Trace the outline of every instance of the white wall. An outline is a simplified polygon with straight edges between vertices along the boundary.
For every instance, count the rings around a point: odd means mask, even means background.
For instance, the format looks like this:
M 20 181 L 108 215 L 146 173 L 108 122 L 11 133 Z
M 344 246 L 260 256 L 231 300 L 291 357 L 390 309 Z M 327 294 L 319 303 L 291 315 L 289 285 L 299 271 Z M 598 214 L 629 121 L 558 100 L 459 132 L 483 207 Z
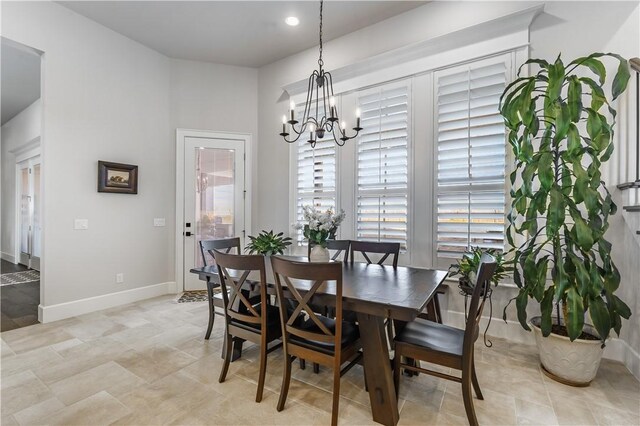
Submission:
M 2 255 L 6 260 L 13 261 L 16 238 L 15 234 L 16 184 L 16 156 L 12 152 L 18 150 L 39 137 L 41 130 L 41 101 L 38 99 L 1 127 L 1 157 L 2 161 L 1 168 L 2 175 L 1 180 L 1 196 L 2 200 L 1 209 L 1 246 Z
M 248 133 L 257 134 L 257 70 L 253 69 L 170 59 L 71 11 L 52 2 L 2 2 L 2 36 L 43 51 L 43 136 L 45 197 L 42 305 L 53 319 L 66 316 L 167 291 L 170 287 L 164 283 L 174 282 L 175 162 L 175 127 Z M 139 165 L 139 186 L 137 195 L 96 193 L 98 159 Z M 73 231 L 74 218 L 89 218 L 89 231 Z M 156 217 L 166 218 L 167 227 L 152 227 Z M 126 276 L 123 284 L 115 284 L 115 274 L 121 272 Z M 136 290 L 125 294 L 118 292 Z
M 175 156 L 169 124 L 169 59 L 54 3 L 46 2 L 2 2 L 2 36 L 43 51 L 43 112 L 44 248 L 42 269 L 44 281 L 41 305 L 48 306 L 99 295 L 172 281 L 171 269 L 172 261 L 169 228 L 153 228 L 153 217 L 171 217 L 175 201 L 166 192 L 173 186 L 174 176 L 169 172 Z M 139 195 L 106 194 L 96 191 L 98 159 L 139 165 Z M 73 231 L 74 218 L 89 219 L 89 230 Z M 115 284 L 115 275 L 118 271 L 125 274 L 125 284 Z
M 639 9 L 637 2 L 545 2 L 545 11 L 532 23 L 530 35 L 531 56 L 554 60 L 560 51 L 568 60 L 597 51 L 615 51 L 627 57 L 640 56 Z M 438 36 L 530 7 L 538 2 L 434 2 L 324 44 L 324 61 L 330 71 L 384 52 Z M 259 184 L 258 227 L 285 231 L 289 231 L 288 199 L 289 175 L 289 146 L 279 137 L 280 119 L 288 103 L 281 87 L 305 78 L 314 69 L 318 50 L 314 48 L 261 68 L 259 75 L 259 157 L 258 180 Z M 630 354 L 633 360 L 625 360 L 630 369 L 639 377 L 640 336 L 638 332 L 640 313 L 637 284 L 640 247 L 620 214 L 613 221 L 608 236 L 614 243 L 613 255 L 623 275 L 620 293 L 635 313 L 631 320 L 623 325 L 623 341 L 616 341 L 607 355 L 621 360 Z M 501 321 L 502 308 L 515 292 L 513 287 L 504 286 L 494 293 L 495 301 L 493 334 L 531 342 L 532 336 L 520 329 L 516 322 L 505 325 Z M 453 290 L 448 298 L 449 321 L 461 323 L 464 308 L 461 300 Z M 617 145 L 631 144 L 634 139 L 622 138 Z M 415 158 L 417 169 L 421 166 L 419 159 Z M 420 262 L 414 263 L 418 266 L 431 266 Z M 512 312 L 510 319 L 516 320 Z
M 170 100 L 172 128 L 180 128 L 251 134 L 253 146 L 250 151 L 256 152 L 258 128 L 258 70 L 253 68 L 171 59 L 171 95 Z M 247 169 L 257 170 L 257 159 L 254 155 L 247 159 Z M 252 206 L 257 206 L 257 190 L 253 190 Z M 257 173 L 252 176 L 252 188 L 257 188 Z M 256 209 L 252 209 L 252 214 L 256 215 Z M 254 216 L 251 223 L 255 223 L 256 217 Z

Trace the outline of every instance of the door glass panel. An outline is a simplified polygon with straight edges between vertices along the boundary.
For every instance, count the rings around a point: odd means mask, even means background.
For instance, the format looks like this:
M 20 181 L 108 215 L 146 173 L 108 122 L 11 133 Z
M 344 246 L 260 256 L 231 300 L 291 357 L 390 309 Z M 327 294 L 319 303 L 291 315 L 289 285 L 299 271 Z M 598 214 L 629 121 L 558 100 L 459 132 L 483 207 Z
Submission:
M 32 255 L 35 257 L 41 257 L 41 221 L 40 212 L 41 197 L 40 190 L 41 168 L 41 164 L 36 164 L 33 168 L 33 183 L 34 187 L 33 200 L 33 240 Z
M 29 186 L 29 175 L 28 168 L 22 168 L 21 173 L 20 200 L 20 249 L 22 253 L 30 254 L 29 247 L 29 232 L 30 214 L 29 209 L 30 205 Z
M 230 238 L 235 236 L 234 210 L 235 198 L 235 150 L 212 148 L 196 148 L 195 159 L 196 163 L 195 186 L 196 195 L 195 200 L 195 222 L 194 226 L 195 236 L 192 240 L 195 244 L 195 267 L 204 266 L 198 241 L 205 240 Z M 212 260 L 207 252 L 207 264 L 211 264 Z

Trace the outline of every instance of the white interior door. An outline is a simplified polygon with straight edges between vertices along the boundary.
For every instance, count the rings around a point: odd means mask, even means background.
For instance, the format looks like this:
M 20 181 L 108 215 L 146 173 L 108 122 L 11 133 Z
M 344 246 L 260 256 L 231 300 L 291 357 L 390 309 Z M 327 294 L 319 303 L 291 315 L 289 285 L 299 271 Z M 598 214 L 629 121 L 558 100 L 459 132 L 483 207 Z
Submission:
M 42 232 L 41 223 L 41 163 L 40 156 L 36 156 L 17 164 L 17 168 L 18 178 L 17 182 L 18 196 L 18 241 L 19 263 L 36 270 L 40 270 L 41 242 L 41 236 Z
M 184 137 L 184 222 L 183 226 L 184 280 L 184 290 L 205 289 L 205 284 L 195 275 L 189 272 L 190 268 L 204 266 L 199 245 L 200 240 L 221 239 L 239 236 L 244 246 L 245 220 L 245 172 L 244 167 L 245 149 L 243 141 L 226 139 L 195 137 Z

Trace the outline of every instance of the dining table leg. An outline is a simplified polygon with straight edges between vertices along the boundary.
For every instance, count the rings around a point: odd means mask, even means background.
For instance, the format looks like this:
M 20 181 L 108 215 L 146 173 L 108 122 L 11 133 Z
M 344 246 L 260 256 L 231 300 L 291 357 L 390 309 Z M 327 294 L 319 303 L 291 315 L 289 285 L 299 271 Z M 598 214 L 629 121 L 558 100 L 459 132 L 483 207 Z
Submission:
M 357 316 L 360 330 L 360 337 L 363 348 L 364 368 L 370 399 L 371 408 L 374 421 L 389 426 L 395 426 L 399 419 L 398 402 L 393 382 L 391 366 L 389 360 L 389 350 L 387 342 L 384 318 L 359 312 Z

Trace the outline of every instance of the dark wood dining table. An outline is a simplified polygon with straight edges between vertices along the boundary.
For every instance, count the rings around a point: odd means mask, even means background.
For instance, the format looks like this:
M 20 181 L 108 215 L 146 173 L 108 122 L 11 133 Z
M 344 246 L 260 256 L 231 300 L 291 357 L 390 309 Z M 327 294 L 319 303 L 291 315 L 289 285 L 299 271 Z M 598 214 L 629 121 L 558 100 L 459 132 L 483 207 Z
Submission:
M 425 308 L 447 276 L 446 271 L 406 267 L 394 267 L 383 265 L 352 262 L 343 264 L 343 309 L 355 312 L 357 316 L 363 349 L 365 375 L 368 387 L 373 418 L 378 423 L 395 426 L 399 419 L 397 396 L 394 388 L 385 327 L 385 318 L 393 319 L 397 331 L 407 322 L 414 320 Z M 335 294 L 335 284 L 327 281 L 316 293 L 320 300 L 314 298 L 314 302 L 330 304 Z M 218 280 L 218 272 L 215 266 L 190 269 L 203 280 Z M 269 259 L 265 258 L 269 294 L 275 294 L 274 280 Z M 304 257 L 284 256 L 292 260 L 307 261 Z M 248 276 L 249 280 L 253 279 L 259 281 L 259 277 Z M 322 295 L 328 295 L 326 301 L 322 301 Z

